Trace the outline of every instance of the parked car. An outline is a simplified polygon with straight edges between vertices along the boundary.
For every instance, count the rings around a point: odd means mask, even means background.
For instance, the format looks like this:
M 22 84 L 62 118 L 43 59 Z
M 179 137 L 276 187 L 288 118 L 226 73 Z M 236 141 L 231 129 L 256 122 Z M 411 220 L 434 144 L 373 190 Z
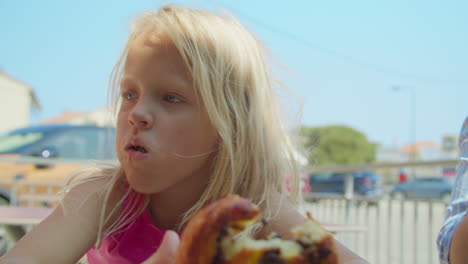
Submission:
M 4 182 L 19 178 L 29 180 L 64 181 L 69 174 L 74 170 L 83 165 L 72 161 L 99 160 L 112 160 L 116 157 L 114 149 L 115 132 L 113 128 L 87 125 L 78 125 L 58 124 L 56 125 L 45 125 L 33 126 L 19 129 L 0 135 L 0 181 Z M 38 163 L 34 164 L 14 160 L 28 157 L 40 157 L 48 159 L 59 158 L 68 159 L 71 161 L 52 165 Z M 6 184 L 0 184 L 0 204 L 10 199 L 9 194 L 10 185 Z
M 311 187 L 311 193 L 321 193 L 344 194 L 345 190 L 345 173 L 318 173 L 316 174 L 311 174 L 309 178 L 309 183 Z M 354 194 L 361 196 L 372 198 L 381 198 L 383 195 L 382 181 L 380 176 L 370 171 L 363 171 L 359 172 L 355 172 L 351 173 L 353 177 Z
M 390 194 L 392 198 L 397 199 L 405 199 L 409 198 L 416 199 L 423 199 L 436 198 L 441 200 L 447 203 L 450 202 L 454 179 L 446 177 L 422 177 L 412 179 L 404 183 L 397 184 L 392 187 Z

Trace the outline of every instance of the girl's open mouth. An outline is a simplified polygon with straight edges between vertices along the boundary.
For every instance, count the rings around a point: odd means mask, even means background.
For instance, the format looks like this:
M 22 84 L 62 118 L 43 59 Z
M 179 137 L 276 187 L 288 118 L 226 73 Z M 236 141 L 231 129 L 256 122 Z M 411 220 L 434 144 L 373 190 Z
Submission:
M 128 147 L 127 150 L 131 150 L 136 151 L 143 153 L 148 153 L 148 152 L 144 147 L 136 145 L 132 145 Z
M 149 155 L 149 149 L 148 149 L 141 145 L 135 144 L 129 144 L 125 149 L 130 159 L 134 159 L 139 160 L 147 158 Z

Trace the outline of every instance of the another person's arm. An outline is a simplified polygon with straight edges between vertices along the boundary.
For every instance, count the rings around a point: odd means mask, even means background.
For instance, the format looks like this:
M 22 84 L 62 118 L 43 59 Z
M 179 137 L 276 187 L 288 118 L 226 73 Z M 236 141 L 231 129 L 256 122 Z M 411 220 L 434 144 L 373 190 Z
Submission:
M 468 252 L 466 249 L 466 244 L 468 241 L 468 218 L 467 214 L 468 210 L 468 118 L 467 116 L 462 127 L 459 139 L 460 155 L 460 161 L 457 170 L 457 175 L 452 196 L 452 200 L 447 210 L 447 215 L 445 223 L 439 233 L 437 241 L 440 262 L 444 264 L 449 264 L 468 263 Z
M 464 264 L 468 263 L 468 252 L 467 248 L 468 234 L 468 216 L 463 217 L 463 218 L 458 226 L 455 230 L 449 252 L 450 262 L 452 264 Z
M 439 233 L 437 243 L 439 251 L 439 255 L 440 263 L 445 264 L 466 263 L 468 259 L 466 253 L 468 253 L 465 248 L 466 242 L 463 241 L 468 241 L 468 217 L 465 212 L 460 212 L 447 219 Z M 468 200 L 464 202 L 468 204 Z M 459 249 L 464 249 L 465 251 L 461 250 Z M 464 252 L 466 256 L 463 256 Z

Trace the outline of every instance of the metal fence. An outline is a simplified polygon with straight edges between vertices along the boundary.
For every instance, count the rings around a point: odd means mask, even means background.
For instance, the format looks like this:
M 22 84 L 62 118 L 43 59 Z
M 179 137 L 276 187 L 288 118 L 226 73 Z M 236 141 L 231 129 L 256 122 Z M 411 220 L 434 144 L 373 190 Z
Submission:
M 304 211 L 310 211 L 319 222 L 342 224 L 359 227 L 355 232 L 341 232 L 334 235 L 338 240 L 371 263 L 390 264 L 439 263 L 436 242 L 437 235 L 444 222 L 447 204 L 437 199 L 431 199 L 417 200 L 413 199 L 397 200 L 392 199 L 388 193 L 380 199 L 370 199 L 362 197 L 356 197 L 353 193 L 353 179 L 351 172 L 367 170 L 380 171 L 378 170 L 394 171 L 395 178 L 401 168 L 417 168 L 422 170 L 432 167 L 456 166 L 458 160 L 439 160 L 437 161 L 424 161 L 400 163 L 370 164 L 309 168 L 309 172 L 333 172 L 348 173 L 345 180 L 345 189 L 343 195 L 328 195 L 309 193 L 305 197 Z M 385 179 L 388 184 L 395 183 L 390 179 Z M 431 171 L 441 171 L 436 169 Z
M 313 212 L 314 217 L 322 222 L 352 225 L 364 227 L 364 230 L 360 229 L 355 231 L 337 233 L 336 238 L 359 255 L 364 257 L 371 263 L 391 264 L 416 263 L 438 263 L 436 244 L 436 236 L 444 220 L 446 204 L 440 201 L 432 200 L 394 200 L 390 198 L 385 198 L 377 201 L 356 198 L 350 200 L 343 197 L 331 196 L 327 197 L 323 195 L 317 196 L 310 194 L 306 198 L 303 210 Z

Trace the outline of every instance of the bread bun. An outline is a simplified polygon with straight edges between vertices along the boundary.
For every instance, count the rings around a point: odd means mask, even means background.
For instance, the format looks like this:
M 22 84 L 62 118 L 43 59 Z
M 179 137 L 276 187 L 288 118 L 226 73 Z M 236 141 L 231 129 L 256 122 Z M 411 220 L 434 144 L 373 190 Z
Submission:
M 252 202 L 235 195 L 228 195 L 210 204 L 192 216 L 182 234 L 180 247 L 177 254 L 176 264 L 229 264 L 233 263 L 240 264 L 264 264 L 268 263 L 277 264 L 336 264 L 337 260 L 333 237 L 325 230 L 308 213 L 308 219 L 304 224 L 294 227 L 291 231 L 295 238 L 294 240 L 284 240 L 277 236 L 273 235 L 266 240 L 255 240 L 248 236 L 245 230 L 250 226 L 259 221 L 260 217 L 260 211 Z

